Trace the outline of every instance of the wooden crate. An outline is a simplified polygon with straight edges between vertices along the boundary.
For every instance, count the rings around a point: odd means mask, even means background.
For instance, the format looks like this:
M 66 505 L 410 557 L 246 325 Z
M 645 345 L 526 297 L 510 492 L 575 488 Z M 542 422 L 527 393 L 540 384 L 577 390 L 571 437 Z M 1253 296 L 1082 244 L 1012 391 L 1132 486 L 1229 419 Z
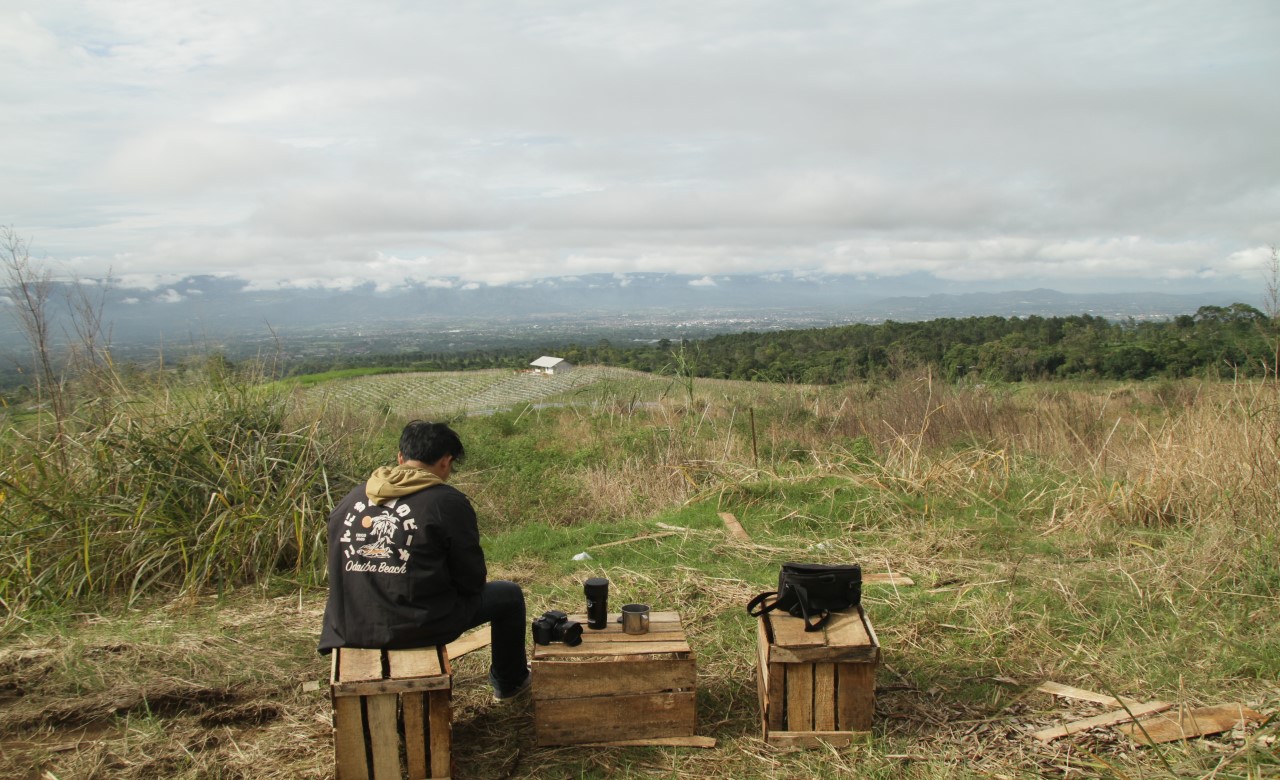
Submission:
M 805 633 L 803 619 L 769 612 L 758 620 L 758 656 L 757 677 L 763 736 L 770 743 L 778 746 L 811 747 L 821 744 L 846 745 L 852 741 L 854 733 L 870 731 L 874 708 L 875 668 L 880 659 L 879 642 L 863 609 L 834 613 L 821 631 Z
M 419 780 L 448 778 L 451 772 L 451 671 L 448 657 L 442 646 L 415 649 L 389 650 L 342 648 L 333 650 L 330 691 L 333 704 L 336 775 L 338 780 Z
M 693 736 L 696 729 L 696 664 L 677 612 L 653 612 L 648 634 L 626 635 L 612 614 L 605 630 L 588 629 L 584 614 L 570 617 L 584 624 L 583 642 L 574 648 L 561 643 L 534 646 L 532 661 L 535 732 L 539 746 L 643 740 Z

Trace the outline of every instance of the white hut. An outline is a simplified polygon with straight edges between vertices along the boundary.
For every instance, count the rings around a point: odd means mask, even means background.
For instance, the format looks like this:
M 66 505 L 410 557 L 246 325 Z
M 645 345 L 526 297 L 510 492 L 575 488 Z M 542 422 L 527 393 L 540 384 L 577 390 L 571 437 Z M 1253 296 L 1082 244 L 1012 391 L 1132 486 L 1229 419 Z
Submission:
M 566 373 L 572 368 L 571 364 L 559 357 L 547 356 L 541 356 L 530 364 L 535 372 L 551 375 Z

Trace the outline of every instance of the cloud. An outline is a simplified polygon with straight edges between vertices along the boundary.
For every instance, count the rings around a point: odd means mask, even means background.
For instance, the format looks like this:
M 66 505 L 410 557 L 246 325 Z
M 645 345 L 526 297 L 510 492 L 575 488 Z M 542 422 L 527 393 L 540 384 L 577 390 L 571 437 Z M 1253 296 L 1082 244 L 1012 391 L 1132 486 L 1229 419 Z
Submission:
M 157 302 L 173 304 L 186 300 L 185 296 L 173 289 L 169 288 L 159 295 L 154 296 L 153 300 Z
M 100 185 L 129 194 L 179 196 L 197 196 L 211 188 L 235 187 L 247 183 L 260 184 L 274 175 L 282 175 L 298 169 L 300 163 L 293 150 L 280 143 L 215 125 L 182 124 L 150 129 L 138 135 L 126 138 L 106 160 L 98 176 Z
M 1101 0 L 1037 7 L 1001 0 L 963 7 L 940 2 L 831 4 L 801 0 L 787 6 L 655 3 L 639 6 L 516 1 L 499 9 L 370 1 L 359 15 L 333 0 L 178 4 L 154 0 L 53 0 L 0 14 L 0 96 L 10 108 L 1 119 L 0 214 L 55 258 L 75 258 L 77 273 L 145 280 L 153 290 L 191 273 L 235 276 L 255 290 L 294 286 L 345 289 L 364 283 L 513 284 L 568 274 L 674 272 L 709 278 L 744 273 L 904 276 L 1004 285 L 1142 278 L 1253 285 L 1252 259 L 1280 234 L 1280 156 L 1269 154 L 1280 115 L 1272 84 L 1280 67 L 1275 10 L 1265 1 L 1128 2 L 1122 14 Z
M 707 276 L 702 277 L 688 282 L 689 286 L 696 287 L 714 287 L 718 285 L 711 277 Z

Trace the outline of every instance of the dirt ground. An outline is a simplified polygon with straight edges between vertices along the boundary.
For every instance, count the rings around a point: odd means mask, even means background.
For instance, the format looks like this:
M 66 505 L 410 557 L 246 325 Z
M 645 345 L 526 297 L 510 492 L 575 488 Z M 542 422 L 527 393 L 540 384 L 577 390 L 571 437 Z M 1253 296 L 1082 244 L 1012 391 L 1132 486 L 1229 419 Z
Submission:
M 108 616 L 79 615 L 57 629 L 33 626 L 12 635 L 0 651 L 0 776 L 24 780 L 68 780 L 72 778 L 331 778 L 333 770 L 327 661 L 313 651 L 323 603 L 321 593 L 271 597 L 262 595 L 182 602 Z M 1208 776 L 1216 765 L 1238 765 L 1247 751 L 1274 751 L 1275 724 L 1243 728 L 1172 747 L 1159 756 L 1110 729 L 1100 729 L 1045 745 L 1029 736 L 1036 730 L 1103 712 L 1101 705 L 1052 697 L 1016 680 L 967 681 L 995 692 L 996 701 L 966 704 L 943 687 L 925 690 L 906 682 L 889 660 L 879 671 L 875 729 L 867 740 L 841 750 L 782 753 L 760 740 L 750 646 L 740 656 L 718 664 L 699 664 L 699 733 L 719 740 L 716 749 L 616 748 L 538 748 L 534 743 L 531 705 L 527 696 L 512 703 L 493 703 L 486 686 L 487 650 L 474 653 L 455 663 L 454 725 L 457 777 L 832 777 L 849 776 L 918 777 L 985 776 L 989 777 Z M 1280 776 L 1280 765 L 1263 762 L 1256 776 Z M 1280 702 L 1280 686 L 1259 693 Z

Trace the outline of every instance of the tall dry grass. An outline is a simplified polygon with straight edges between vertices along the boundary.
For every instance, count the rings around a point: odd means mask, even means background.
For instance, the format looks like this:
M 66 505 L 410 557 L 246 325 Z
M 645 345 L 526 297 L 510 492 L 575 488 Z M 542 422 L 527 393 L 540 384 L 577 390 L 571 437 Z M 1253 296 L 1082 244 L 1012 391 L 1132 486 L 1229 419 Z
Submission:
M 99 595 L 121 596 L 129 600 L 158 587 L 189 590 L 248 582 L 281 572 L 312 582 L 324 557 L 324 537 L 314 520 L 331 505 L 329 474 L 340 453 L 317 421 L 291 421 L 285 392 L 248 378 L 201 371 L 182 380 L 160 377 L 128 387 L 118 382 L 114 396 L 79 404 L 63 438 L 39 437 L 40 426 L 18 422 L 7 425 L 0 439 L 0 607 L 10 616 L 30 607 Z
M 914 495 L 927 505 L 996 506 L 1052 529 L 1098 534 L 1104 527 L 1196 527 L 1203 554 L 1231 557 L 1273 539 L 1280 480 L 1280 405 L 1275 384 L 1160 383 L 1125 386 L 960 386 L 940 383 L 927 372 L 897 381 L 827 388 L 698 381 L 691 397 L 669 395 L 656 402 L 514 412 L 455 421 L 473 454 L 458 479 L 493 530 L 533 522 L 554 526 L 653 516 L 710 496 L 720 501 L 744 485 L 839 479 L 886 496 L 858 522 L 882 524 L 884 512 Z M 308 582 L 323 576 L 323 520 L 336 498 L 375 466 L 390 461 L 401 421 L 377 411 L 299 407 L 277 386 L 212 371 L 178 382 L 171 378 L 115 384 L 112 396 L 79 405 L 63 468 L 31 425 L 9 424 L 0 441 L 0 601 L 10 613 L 28 604 L 96 594 L 135 596 L 155 586 L 188 588 L 252 581 L 284 572 Z
M 1249 525 L 1276 518 L 1280 503 L 1280 387 L 1274 383 L 1168 383 L 1119 387 L 963 387 L 936 383 L 927 374 L 886 386 L 857 385 L 825 400 L 817 415 L 830 421 L 809 431 L 807 446 L 822 450 L 824 434 L 863 438 L 875 450 L 880 473 L 921 492 L 982 481 L 989 485 L 1007 481 L 1015 471 L 1040 463 L 1061 475 L 1054 517 L 1084 528 L 1104 520 L 1147 527 L 1222 522 Z

